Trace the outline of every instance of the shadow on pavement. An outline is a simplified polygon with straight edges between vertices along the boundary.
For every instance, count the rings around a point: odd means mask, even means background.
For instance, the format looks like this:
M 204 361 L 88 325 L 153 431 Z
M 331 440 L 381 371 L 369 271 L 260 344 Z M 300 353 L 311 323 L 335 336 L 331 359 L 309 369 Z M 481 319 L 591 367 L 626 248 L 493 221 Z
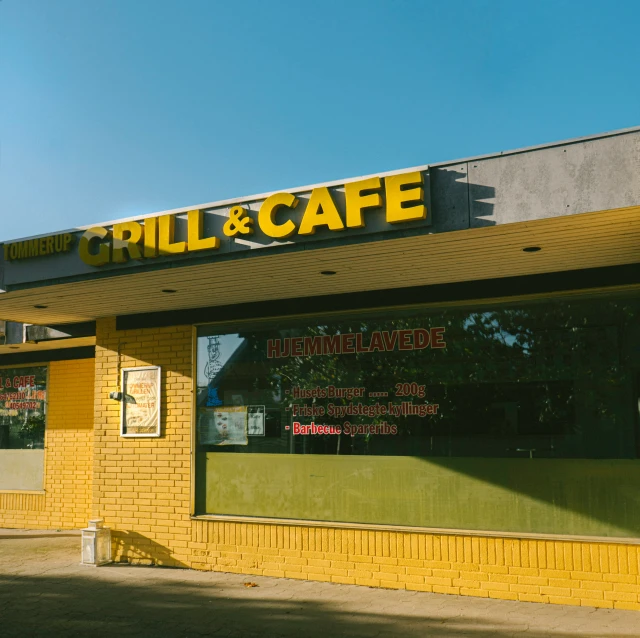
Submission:
M 361 597 L 351 606 L 349 598 L 359 595 L 351 587 L 326 587 L 320 595 L 325 600 L 314 600 L 313 584 L 289 580 L 287 587 L 272 584 L 270 579 L 257 579 L 261 584 L 254 588 L 246 588 L 240 578 L 220 583 L 213 578 L 203 581 L 201 574 L 183 570 L 148 569 L 141 573 L 140 568 L 118 566 L 72 574 L 63 569 L 51 569 L 48 574 L 32 576 L 0 575 L 0 634 L 3 638 L 33 636 L 152 636 L 161 638 L 179 636 L 276 637 L 375 636 L 499 638 L 516 635 L 532 638 L 561 638 L 579 636 L 579 632 L 566 633 L 560 629 L 537 631 L 531 622 L 536 617 L 534 608 L 525 616 L 521 607 L 502 616 L 500 620 L 485 607 L 479 613 L 463 615 L 447 611 L 437 597 L 407 592 L 389 592 L 388 596 L 363 604 Z M 598 633 L 598 637 L 637 638 L 637 634 Z

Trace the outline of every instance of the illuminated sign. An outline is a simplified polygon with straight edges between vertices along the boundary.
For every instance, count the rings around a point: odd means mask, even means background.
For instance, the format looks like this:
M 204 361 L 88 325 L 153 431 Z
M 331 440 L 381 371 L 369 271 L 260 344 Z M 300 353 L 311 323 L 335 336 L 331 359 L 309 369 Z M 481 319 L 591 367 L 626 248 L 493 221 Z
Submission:
M 257 211 L 250 210 L 248 206 L 235 205 L 229 209 L 227 218 L 219 233 L 222 237 L 243 239 L 252 235 L 256 229 L 265 237 L 275 241 L 288 239 L 297 235 L 302 237 L 314 235 L 318 229 L 333 232 L 364 228 L 367 211 L 384 210 L 386 224 L 421 221 L 427 218 L 423 172 L 417 171 L 380 178 L 375 177 L 344 184 L 339 203 L 329 187 L 321 186 L 312 189 L 297 223 L 292 214 L 300 209 L 300 201 L 293 193 L 279 192 L 266 197 Z M 164 256 L 181 255 L 198 251 L 220 249 L 221 237 L 214 235 L 205 236 L 204 227 L 205 211 L 196 209 L 186 212 L 186 233 L 178 241 L 176 229 L 177 214 L 168 214 L 137 221 L 126 221 L 114 224 L 110 229 L 101 226 L 91 227 L 79 239 L 79 256 L 85 264 L 96 267 Z

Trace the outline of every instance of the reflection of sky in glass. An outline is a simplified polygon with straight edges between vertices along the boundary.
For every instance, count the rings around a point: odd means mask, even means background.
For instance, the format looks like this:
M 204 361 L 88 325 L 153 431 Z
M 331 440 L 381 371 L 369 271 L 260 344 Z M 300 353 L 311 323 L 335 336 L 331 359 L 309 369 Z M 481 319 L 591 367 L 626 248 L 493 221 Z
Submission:
M 219 335 L 219 348 L 220 356 L 217 361 L 221 369 L 225 365 L 234 353 L 245 340 L 237 334 Z M 199 337 L 197 344 L 197 384 L 199 387 L 206 386 L 209 380 L 205 374 L 205 369 L 209 360 L 208 349 L 208 337 Z

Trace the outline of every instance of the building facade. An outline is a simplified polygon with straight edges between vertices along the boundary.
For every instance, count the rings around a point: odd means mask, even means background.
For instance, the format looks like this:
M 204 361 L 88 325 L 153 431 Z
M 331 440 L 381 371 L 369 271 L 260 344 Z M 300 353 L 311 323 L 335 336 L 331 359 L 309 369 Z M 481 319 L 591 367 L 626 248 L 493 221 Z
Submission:
M 115 560 L 518 600 L 640 610 L 640 447 L 638 411 L 640 388 L 640 129 L 206 205 L 4 243 L 0 315 L 6 322 L 0 356 L 0 526 L 77 529 L 98 516 L 113 530 Z

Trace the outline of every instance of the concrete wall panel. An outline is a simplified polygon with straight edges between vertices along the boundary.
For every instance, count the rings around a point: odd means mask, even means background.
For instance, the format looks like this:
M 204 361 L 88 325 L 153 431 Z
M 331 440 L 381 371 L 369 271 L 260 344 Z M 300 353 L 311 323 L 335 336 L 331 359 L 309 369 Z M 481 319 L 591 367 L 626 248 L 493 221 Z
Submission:
M 469 162 L 471 227 L 517 222 L 632 206 L 640 204 L 640 133 L 611 137 Z

